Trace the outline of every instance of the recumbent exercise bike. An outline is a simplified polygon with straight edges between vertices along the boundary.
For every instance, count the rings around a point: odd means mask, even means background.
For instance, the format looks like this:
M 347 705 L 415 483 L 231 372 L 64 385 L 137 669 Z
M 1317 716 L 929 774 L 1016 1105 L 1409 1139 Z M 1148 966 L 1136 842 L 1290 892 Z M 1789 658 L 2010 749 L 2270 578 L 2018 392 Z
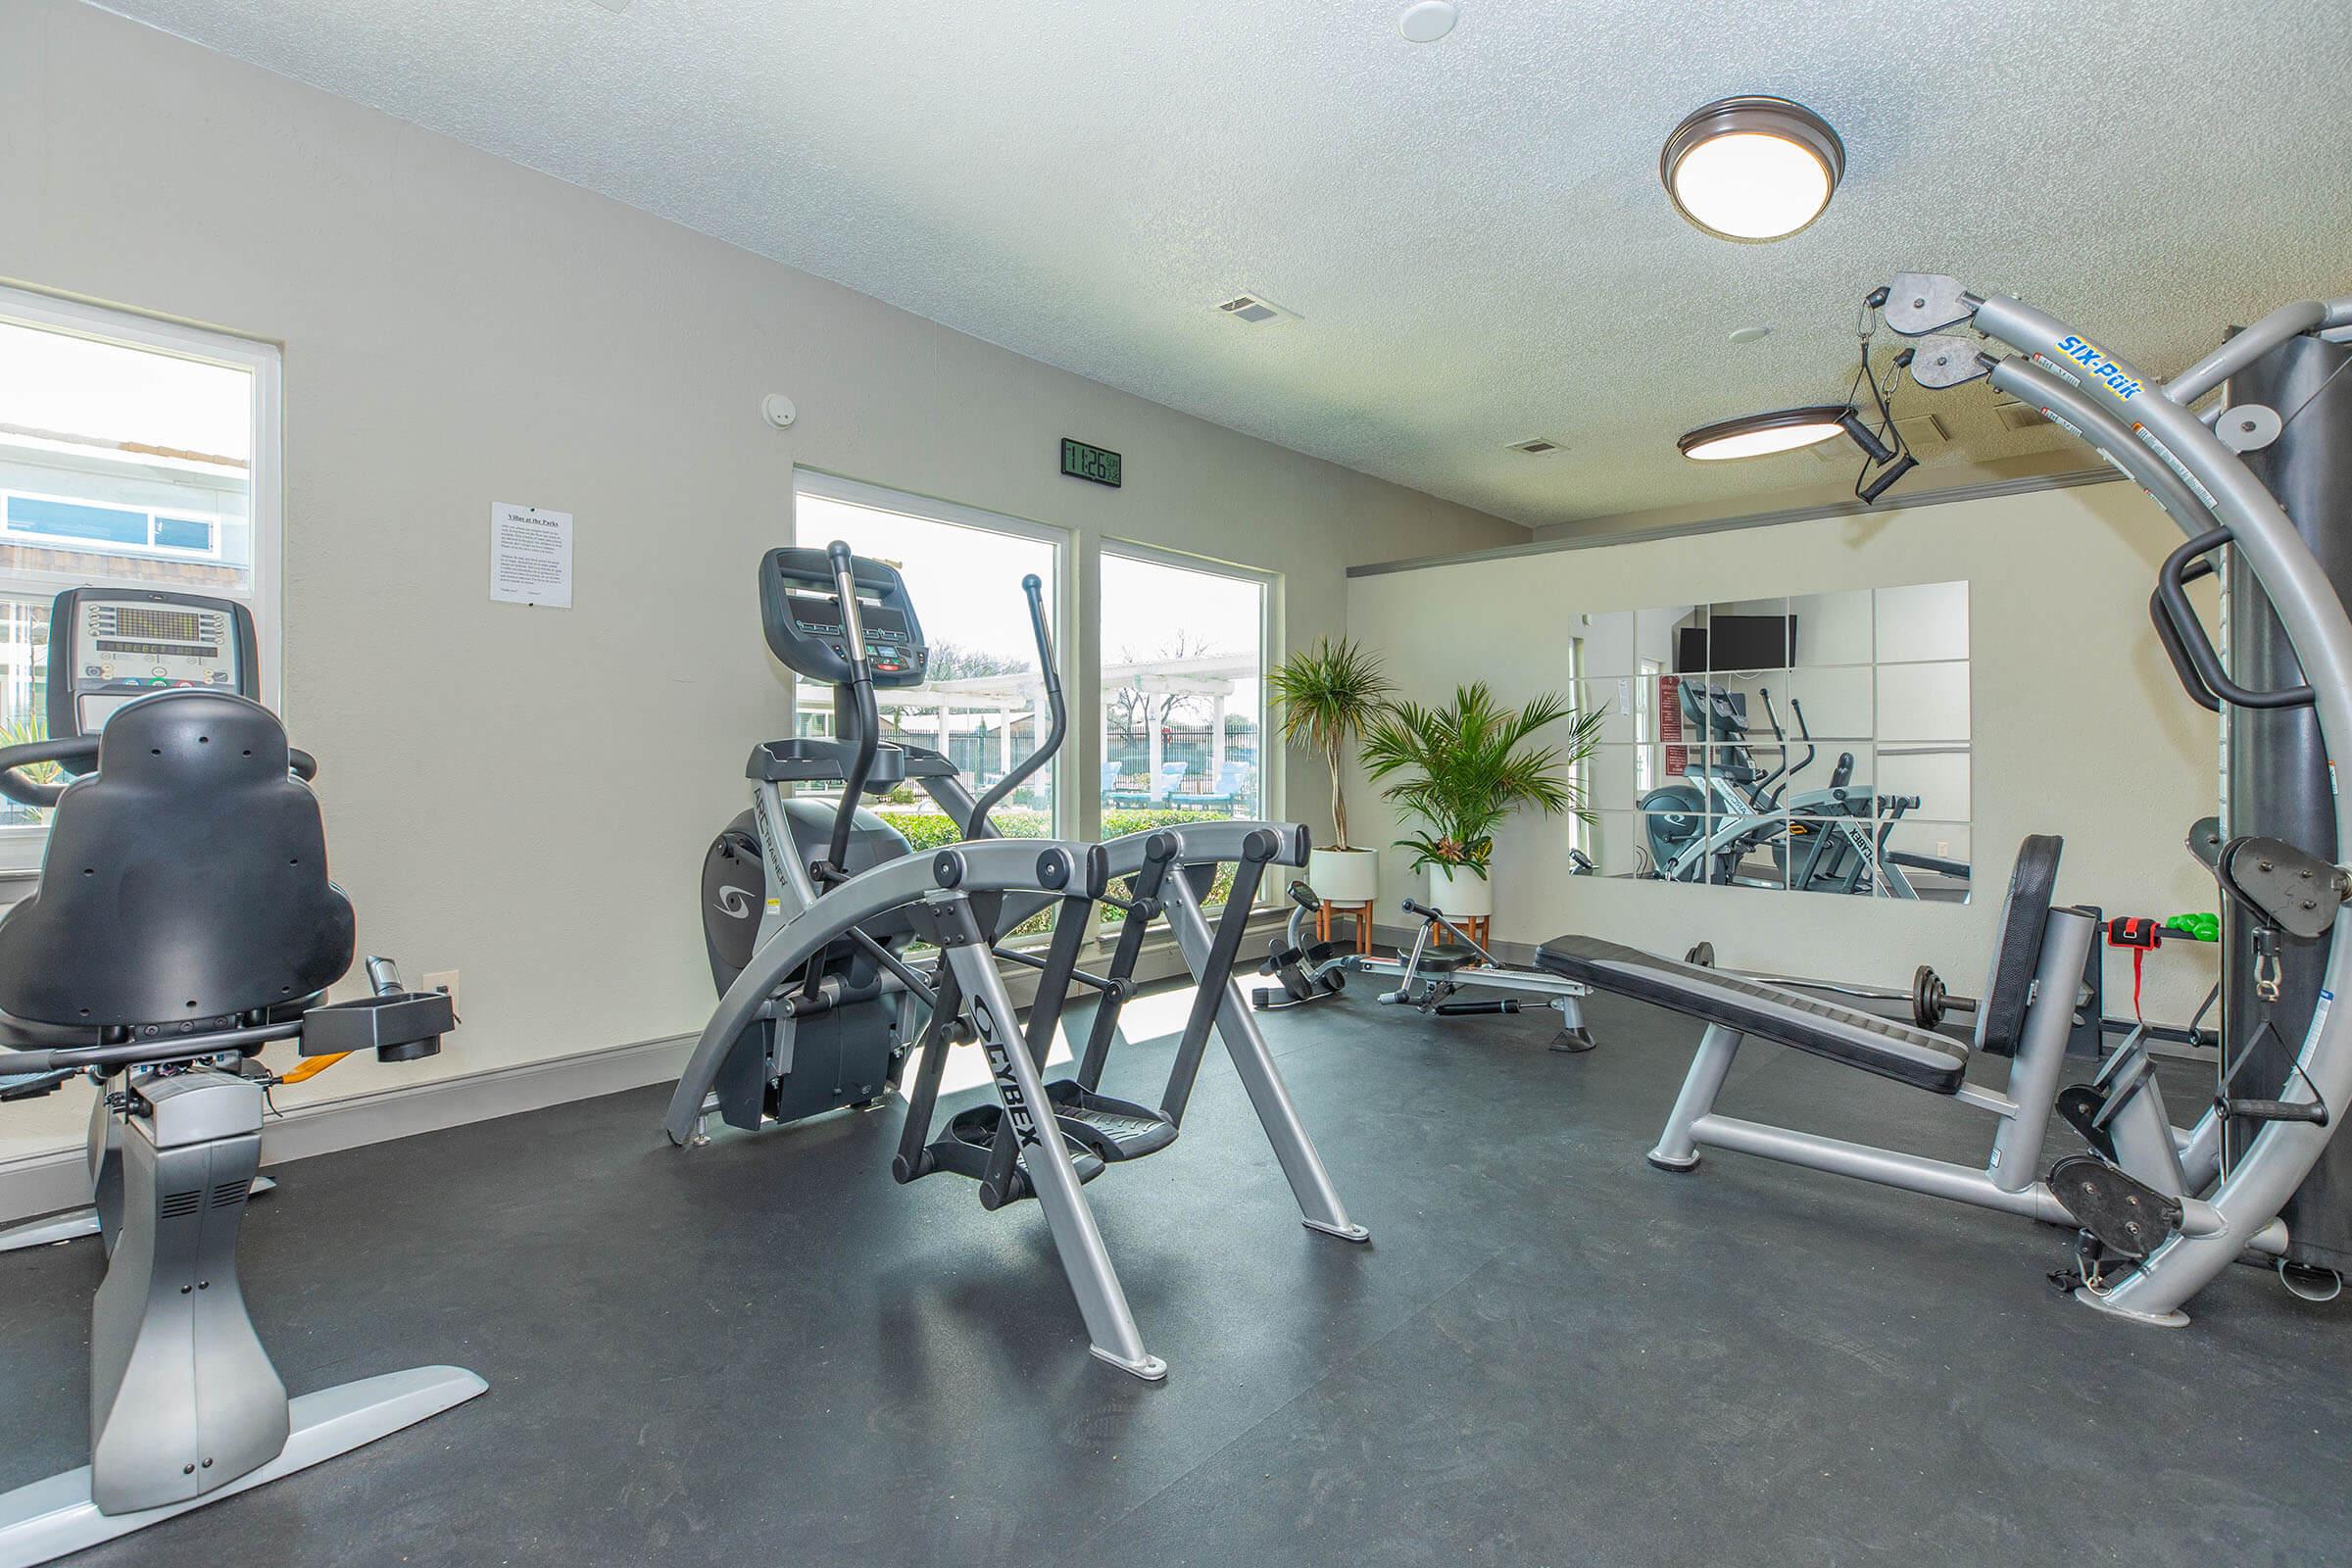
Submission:
M 350 901 L 329 880 L 312 758 L 289 748 L 279 720 L 257 701 L 250 612 L 234 602 L 167 592 L 79 589 L 60 595 L 51 612 L 49 739 L 0 749 L 0 796 L 53 813 L 38 888 L 0 921 L 0 1101 L 30 1101 L 85 1076 L 97 1086 L 87 1152 L 108 1268 L 92 1308 L 90 1464 L 0 1494 L 0 1568 L 44 1562 L 307 1468 L 446 1410 L 485 1391 L 478 1375 L 446 1365 L 387 1373 L 290 1398 L 245 1308 L 234 1258 L 240 1219 L 258 1168 L 268 1090 L 281 1080 L 258 1061 L 265 1048 L 293 1043 L 310 1063 L 368 1050 L 390 1062 L 433 1056 L 456 1020 L 446 994 L 404 992 L 389 961 L 368 960 L 374 995 L 329 1005 L 324 994 L 352 965 L 357 925 Z M 33 776 L 54 769 L 76 775 L 67 783 Z

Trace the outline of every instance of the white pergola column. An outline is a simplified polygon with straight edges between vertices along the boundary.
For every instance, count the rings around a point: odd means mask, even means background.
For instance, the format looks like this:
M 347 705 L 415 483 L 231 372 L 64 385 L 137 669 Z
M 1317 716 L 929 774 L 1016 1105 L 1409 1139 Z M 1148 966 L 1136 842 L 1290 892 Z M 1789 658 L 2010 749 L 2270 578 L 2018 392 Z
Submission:
M 1141 708 L 1146 722 L 1148 751 L 1147 781 L 1146 788 L 1148 794 L 1157 791 L 1164 756 L 1162 726 L 1154 711 L 1154 707 L 1147 696 Z
M 1010 773 L 1013 763 L 1012 724 L 1014 715 L 1013 710 L 999 710 L 1000 731 L 1000 776 Z
M 1221 693 L 1211 698 L 1211 732 L 1208 787 L 1213 789 L 1222 773 L 1226 759 L 1226 730 L 1227 697 Z

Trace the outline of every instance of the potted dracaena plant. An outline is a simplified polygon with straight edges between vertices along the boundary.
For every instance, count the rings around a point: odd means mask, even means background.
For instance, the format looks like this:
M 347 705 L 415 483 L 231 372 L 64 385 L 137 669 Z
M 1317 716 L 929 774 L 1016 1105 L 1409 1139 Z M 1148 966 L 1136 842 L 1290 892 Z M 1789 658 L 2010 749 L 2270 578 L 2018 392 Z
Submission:
M 1451 916 L 1483 916 L 1492 913 L 1491 862 L 1495 829 L 1515 810 L 1532 806 L 1546 814 L 1566 809 L 1590 822 L 1576 769 L 1594 750 L 1605 715 L 1600 710 L 1580 714 L 1563 697 L 1542 694 L 1518 710 L 1500 703 L 1483 682 L 1456 688 L 1450 705 L 1424 707 L 1408 702 L 1392 705 L 1365 732 L 1360 750 L 1372 781 L 1396 779 L 1382 794 L 1428 825 L 1396 845 L 1414 852 L 1413 869 L 1429 868 L 1430 902 Z M 1549 745 L 1534 741 L 1538 730 L 1565 721 Z
M 1283 710 L 1282 731 L 1286 742 L 1311 750 L 1326 761 L 1331 773 L 1334 844 L 1311 851 L 1307 882 L 1320 898 L 1339 905 L 1370 904 L 1377 895 L 1377 855 L 1371 850 L 1350 847 L 1344 785 L 1345 750 L 1384 713 L 1391 686 L 1377 660 L 1352 640 L 1322 638 L 1268 673 L 1269 686 Z

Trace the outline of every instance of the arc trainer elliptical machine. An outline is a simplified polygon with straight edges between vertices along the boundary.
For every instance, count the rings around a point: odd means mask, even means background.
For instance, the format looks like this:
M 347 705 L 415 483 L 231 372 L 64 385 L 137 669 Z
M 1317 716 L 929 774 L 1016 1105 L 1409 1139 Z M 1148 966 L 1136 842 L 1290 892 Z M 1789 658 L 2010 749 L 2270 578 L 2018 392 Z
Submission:
M 1023 584 L 1052 723 L 1033 754 L 977 799 L 940 752 L 881 741 L 875 687 L 918 685 L 930 662 L 917 612 L 898 570 L 835 543 L 825 550 L 772 549 L 760 563 L 762 620 L 771 652 L 797 674 L 834 689 L 834 735 L 763 742 L 750 756 L 754 808 L 723 831 L 705 860 L 705 930 L 721 998 L 673 1092 L 663 1129 L 682 1148 L 701 1142 L 709 1114 L 746 1131 L 881 1100 L 918 1060 L 893 1174 L 902 1183 L 952 1173 L 974 1181 L 984 1209 L 1034 1199 L 1043 1210 L 1098 1357 L 1146 1380 L 1165 1376 L 1165 1362 L 1146 1350 L 1081 1187 L 1110 1168 L 1173 1147 L 1212 1031 L 1223 1043 L 1311 1230 L 1353 1242 L 1369 1237 L 1345 1211 L 1230 974 L 1265 868 L 1304 863 L 1309 840 L 1299 824 L 1215 820 L 1130 835 L 1104 843 L 1002 837 L 992 810 L 1053 758 L 1066 733 L 1066 709 L 1036 577 Z M 1106 1095 L 1101 1083 L 1149 931 L 1167 928 L 1197 985 L 1160 1100 L 1150 1105 Z M 919 786 L 964 837 L 922 856 L 862 800 L 904 783 Z M 933 1127 L 947 1051 L 968 1043 L 984 1052 L 997 1098 Z M 1075 1073 L 1049 1083 L 1043 1069 L 1069 997 L 1082 991 L 1100 1000 Z M 1103 904 L 1122 914 L 1109 962 L 1101 973 L 1079 966 Z M 1003 978 L 1005 963 L 1037 972 L 1036 1000 L 1022 1020 Z M 1042 952 L 1008 943 L 1008 933 L 1044 913 L 1053 932 Z M 1213 925 L 1203 902 L 1226 866 L 1233 885 Z M 835 801 L 787 798 L 795 783 L 838 787 Z
M 317 770 L 266 708 L 236 693 L 238 658 L 250 662 L 251 621 L 234 602 L 154 592 L 80 590 L 60 597 L 51 618 L 52 739 L 0 750 L 0 795 L 54 811 L 38 889 L 0 919 L 0 1100 L 31 1100 L 86 1076 L 99 1090 L 88 1146 L 110 1262 L 91 1316 L 90 1464 L 0 1495 L 0 1568 L 18 1568 L 74 1552 L 339 1455 L 472 1398 L 487 1387 L 474 1373 L 444 1365 L 388 1373 L 290 1398 L 248 1314 L 235 1268 L 238 1227 L 259 1161 L 266 1090 L 279 1079 L 258 1061 L 265 1049 L 291 1044 L 311 1062 L 368 1050 L 390 1062 L 433 1056 L 456 1022 L 446 994 L 405 992 L 387 960 L 368 960 L 373 996 L 328 1005 L 323 996 L 354 958 L 354 910 L 328 877 L 319 807 L 305 782 Z M 52 763 L 81 775 L 64 785 L 29 774 Z

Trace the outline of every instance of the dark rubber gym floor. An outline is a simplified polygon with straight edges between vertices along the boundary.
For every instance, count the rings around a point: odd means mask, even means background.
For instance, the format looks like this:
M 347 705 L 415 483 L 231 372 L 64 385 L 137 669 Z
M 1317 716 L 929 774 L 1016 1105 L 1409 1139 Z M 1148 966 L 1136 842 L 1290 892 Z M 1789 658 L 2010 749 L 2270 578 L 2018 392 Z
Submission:
M 2109 1322 L 2052 1294 L 2066 1239 L 2032 1224 L 1722 1153 L 1684 1179 L 1643 1165 L 1695 1036 L 1686 1020 L 1607 998 L 1590 1009 L 1602 1048 L 1583 1057 L 1545 1052 L 1547 1014 L 1431 1022 L 1349 998 L 1266 1021 L 1296 1096 L 1370 1248 L 1306 1232 L 1223 1056 L 1213 1051 L 1181 1143 L 1087 1188 L 1165 1384 L 1148 1387 L 1091 1359 L 1035 1205 L 993 1215 L 952 1175 L 898 1189 L 886 1174 L 896 1111 L 672 1152 L 655 1129 L 663 1095 L 646 1091 L 279 1167 L 285 1187 L 251 1209 L 243 1256 L 256 1316 L 294 1391 L 437 1359 L 482 1372 L 488 1396 L 358 1453 L 92 1552 L 79 1562 L 387 1565 L 829 1564 L 1568 1565 L 2312 1564 L 2352 1560 L 2352 1305 L 2301 1305 L 2264 1271 L 2233 1269 L 2173 1333 Z M 2 1488 L 83 1462 L 87 1299 L 101 1263 L 86 1241 L 0 1264 Z M 1792 1053 L 1750 1046 L 1724 1105 L 1956 1155 L 1982 1151 L 1987 1120 L 1958 1105 Z M 1167 1043 L 1133 1049 L 1110 1088 L 1157 1081 Z

